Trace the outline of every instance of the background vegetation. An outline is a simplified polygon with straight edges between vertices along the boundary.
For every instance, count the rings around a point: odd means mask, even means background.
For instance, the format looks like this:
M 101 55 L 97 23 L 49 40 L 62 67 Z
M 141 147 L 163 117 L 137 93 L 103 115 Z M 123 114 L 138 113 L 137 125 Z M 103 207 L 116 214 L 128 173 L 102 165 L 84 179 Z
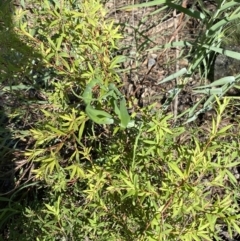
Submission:
M 162 107 L 156 111 L 156 103 L 143 107 L 136 105 L 137 99 L 126 97 L 122 91 L 122 72 L 127 71 L 122 64 L 130 57 L 122 55 L 121 43 L 123 36 L 119 27 L 108 17 L 102 2 L 95 0 L 77 1 L 79 0 L 37 1 L 24 0 L 19 2 L 2 1 L 0 7 L 0 43 L 1 81 L 0 100 L 1 120 L 0 139 L 1 150 L 0 173 L 1 186 L 0 207 L 0 227 L 2 240 L 161 240 L 221 240 L 221 237 L 233 238 L 240 232 L 239 223 L 239 182 L 237 168 L 239 164 L 239 138 L 238 107 L 234 99 L 225 96 L 232 87 L 238 88 L 239 73 L 206 83 L 200 81 L 193 93 L 202 96 L 180 115 L 174 111 L 172 115 L 168 109 L 196 72 L 207 79 L 217 52 L 232 58 L 239 59 L 240 54 L 225 47 L 240 10 L 237 1 L 216 1 L 216 10 L 213 15 L 205 8 L 201 0 L 187 8 L 179 1 L 154 1 L 124 8 L 128 11 L 133 8 L 154 5 L 159 5 L 159 11 L 169 10 L 180 12 L 201 22 L 201 30 L 197 38 L 192 40 L 181 40 L 155 47 L 157 49 L 178 47 L 182 50 L 178 57 L 187 50 L 190 64 L 161 80 L 158 85 L 177 80 L 173 88 Z M 214 110 L 211 120 L 205 128 L 196 124 L 199 116 L 209 110 Z M 149 43 L 146 50 L 151 51 Z

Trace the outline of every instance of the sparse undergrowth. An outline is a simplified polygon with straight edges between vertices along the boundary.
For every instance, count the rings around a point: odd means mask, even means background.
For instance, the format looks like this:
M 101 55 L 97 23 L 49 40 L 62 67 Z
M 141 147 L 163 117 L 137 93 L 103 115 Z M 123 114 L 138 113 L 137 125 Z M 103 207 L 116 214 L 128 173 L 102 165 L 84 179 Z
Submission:
M 121 81 L 118 74 L 119 64 L 126 59 L 122 56 L 116 56 L 117 42 L 121 37 L 113 23 L 105 19 L 105 12 L 99 1 L 93 0 L 81 2 L 76 0 L 49 1 L 22 1 L 15 10 L 15 14 L 12 20 L 5 18 L 6 29 L 2 29 L 0 42 L 6 42 L 4 38 L 10 29 L 15 41 L 13 47 L 6 46 L 5 51 L 12 51 L 7 63 L 12 67 L 11 60 L 28 58 L 26 65 L 20 64 L 8 73 L 7 67 L 0 71 L 12 81 L 2 81 L 5 87 L 0 92 L 6 106 L 1 106 L 3 128 L 0 136 L 3 148 L 3 158 L 1 162 L 1 178 L 5 181 L 1 188 L 0 208 L 0 227 L 3 240 L 132 240 L 210 240 L 219 240 L 225 228 L 230 237 L 240 233 L 239 224 L 239 182 L 233 172 L 239 164 L 239 123 L 226 123 L 224 111 L 229 105 L 229 98 L 222 98 L 218 92 L 211 93 L 211 102 L 216 102 L 215 109 L 216 114 L 207 128 L 179 126 L 174 125 L 173 117 L 162 110 L 155 112 L 154 105 L 143 108 L 135 108 L 130 115 L 128 110 L 132 107 L 119 90 Z M 24 45 L 24 52 L 17 48 L 19 41 Z M 0 60 L 3 61 L 8 55 L 3 55 Z M 223 80 L 218 85 L 226 85 Z

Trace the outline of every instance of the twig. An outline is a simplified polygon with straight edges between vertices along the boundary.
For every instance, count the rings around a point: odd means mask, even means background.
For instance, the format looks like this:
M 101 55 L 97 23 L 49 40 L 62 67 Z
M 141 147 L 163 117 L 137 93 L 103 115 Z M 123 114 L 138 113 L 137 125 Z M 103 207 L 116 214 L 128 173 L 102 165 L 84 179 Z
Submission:
M 178 93 L 175 97 L 173 107 L 174 122 L 176 122 L 178 111 Z M 176 72 L 180 71 L 179 70 L 179 59 L 178 61 L 179 55 L 179 50 L 180 49 L 176 48 Z M 176 76 L 175 83 L 175 88 L 177 87 L 179 82 L 179 78 L 177 77 Z M 178 27 L 177 21 L 175 17 L 174 21 L 175 29 L 179 28 Z M 179 38 L 178 31 L 175 38 L 176 40 L 177 42 Z M 176 16 L 176 10 L 174 10 L 174 16 Z
M 176 36 L 182 28 L 184 25 L 186 21 L 183 21 L 183 20 L 185 16 L 184 12 L 183 14 L 182 12 L 181 15 L 179 19 L 177 27 L 176 27 L 174 32 L 172 36 L 168 42 L 169 43 L 170 43 L 174 40 Z M 183 0 L 182 5 L 182 7 L 186 8 L 188 0 Z M 164 51 L 159 54 L 158 59 L 159 60 L 162 55 L 166 52 L 166 48 Z M 176 17 L 176 14 L 175 15 Z

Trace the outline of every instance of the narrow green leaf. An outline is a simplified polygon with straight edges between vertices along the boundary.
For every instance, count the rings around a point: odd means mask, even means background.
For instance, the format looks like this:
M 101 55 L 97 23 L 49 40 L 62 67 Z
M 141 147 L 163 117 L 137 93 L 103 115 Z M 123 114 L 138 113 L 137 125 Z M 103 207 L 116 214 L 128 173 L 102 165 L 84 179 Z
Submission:
M 65 136 L 67 134 L 57 129 L 56 128 L 49 125 L 46 125 L 47 129 L 48 128 L 55 133 L 59 135 Z
M 61 47 L 63 39 L 64 36 L 65 38 L 65 34 L 62 33 L 58 39 L 57 40 L 57 46 L 56 50 L 59 51 Z
M 183 74 L 187 73 L 187 69 L 186 68 L 182 68 L 182 69 L 171 75 L 165 78 L 161 81 L 157 83 L 157 85 L 167 82 L 168 82 L 178 77 L 183 75 Z
M 131 189 L 129 190 L 128 190 L 126 194 L 122 197 L 121 196 L 121 200 L 124 200 L 128 197 L 135 196 L 135 190 Z
M 203 45 L 204 48 L 209 49 L 216 52 L 224 55 L 235 59 L 240 60 L 240 53 L 230 50 L 228 50 L 221 48 L 213 46 L 207 45 Z
M 227 168 L 230 168 L 235 167 L 240 165 L 240 162 L 233 162 L 224 166 Z
M 95 109 L 93 108 L 89 105 L 87 105 L 86 110 L 85 108 L 86 113 L 90 119 L 94 122 L 98 124 L 113 124 L 114 122 L 114 121 L 111 115 L 104 111 Z
M 185 8 L 180 5 L 176 4 L 171 1 L 167 1 L 166 4 L 167 5 L 172 8 L 177 10 L 180 11 L 180 12 L 185 14 L 196 19 L 202 20 L 203 21 L 206 17 L 204 13 L 193 9 L 191 8 Z
M 21 1 L 21 5 L 23 8 L 23 9 L 27 8 L 25 6 L 25 0 L 21 0 L 20 3 Z
M 174 169 L 175 173 L 177 173 L 183 180 L 185 178 L 183 173 L 182 172 L 178 167 L 176 163 L 170 162 L 168 164 L 173 171 Z
M 230 178 L 231 183 L 237 184 L 239 182 L 235 179 L 237 178 L 228 170 L 226 170 L 226 172 L 228 176 L 229 180 Z
M 117 68 L 119 63 L 125 62 L 127 58 L 126 57 L 126 56 L 119 55 L 115 57 L 111 60 L 111 63 L 109 68 L 112 69 Z
M 167 0 L 156 0 L 149 2 L 145 3 L 137 4 L 124 7 L 120 8 L 120 10 L 131 10 L 135 8 L 155 6 L 158 5 L 163 4 L 167 2 Z
M 217 132 L 217 135 L 224 133 L 227 133 L 225 132 L 233 126 L 231 125 L 227 125 L 229 126 L 226 126 L 221 129 Z
M 90 62 L 87 62 L 88 67 L 91 73 L 95 73 L 94 72 L 92 65 L 91 66 Z
M 78 134 L 78 141 L 81 142 L 82 137 L 85 126 L 85 121 L 81 123 Z
M 223 89 L 221 88 L 215 88 L 213 89 L 208 88 L 204 89 L 193 90 L 192 89 L 193 93 L 199 94 L 214 95 L 222 95 L 223 93 Z
M 222 78 L 215 81 L 208 85 L 201 86 L 193 88 L 195 89 L 193 90 L 199 89 L 210 88 L 208 87 L 222 86 L 226 84 L 231 84 L 235 82 L 235 77 L 233 76 L 228 76 L 223 78 Z
M 47 39 L 50 44 L 54 50 L 56 50 L 56 46 L 54 42 L 52 41 L 50 37 L 47 37 Z
M 120 120 L 121 118 L 120 111 L 118 107 L 117 100 L 114 100 L 113 103 L 114 107 L 114 111 L 116 115 L 117 115 Z
M 51 213 L 55 214 L 55 208 L 51 206 L 48 204 L 44 204 Z
M 234 227 L 234 228 L 238 233 L 239 235 L 240 233 L 240 228 L 238 224 L 236 222 L 232 221 L 231 223 Z
M 122 128 L 126 128 L 127 127 L 129 122 L 130 122 L 130 117 L 127 110 L 126 103 L 125 99 L 123 97 L 120 102 L 120 112 L 121 122 L 121 126 Z
M 143 142 L 147 144 L 154 145 L 158 144 L 156 142 L 152 140 L 148 140 L 144 139 Z
M 205 19 L 205 15 L 202 13 L 198 11 L 192 9 L 188 9 L 183 7 L 180 5 L 174 3 L 168 0 L 155 0 L 153 1 L 152 1 L 144 3 L 132 5 L 121 8 L 119 8 L 125 10 L 123 9 L 130 10 L 136 8 L 145 7 L 149 7 L 158 5 L 165 4 L 170 7 L 184 13 L 189 16 L 198 19 L 203 20 Z
M 150 52 L 152 52 L 160 49 L 163 50 L 161 49 L 166 49 L 176 47 L 190 47 L 194 46 L 189 42 L 185 41 L 175 41 L 177 42 L 173 42 L 163 45 L 159 46 L 161 47 L 158 46 L 147 50 Z
M 85 103 L 86 104 L 90 104 L 92 100 L 92 88 L 88 86 L 85 88 L 83 95 L 82 96 L 82 97 Z

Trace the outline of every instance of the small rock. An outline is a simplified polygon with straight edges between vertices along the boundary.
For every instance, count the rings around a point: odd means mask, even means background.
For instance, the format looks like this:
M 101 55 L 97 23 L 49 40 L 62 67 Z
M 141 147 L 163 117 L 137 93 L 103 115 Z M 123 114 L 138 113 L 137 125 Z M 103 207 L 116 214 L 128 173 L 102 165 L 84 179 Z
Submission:
M 229 76 L 234 76 L 240 73 L 240 61 L 226 56 L 223 54 L 219 54 L 216 58 L 214 66 L 214 80 L 217 80 L 224 77 Z M 231 50 L 236 52 L 240 52 L 240 46 L 232 46 L 234 47 L 229 47 L 225 49 Z
M 156 64 L 156 60 L 154 58 L 150 58 L 148 61 L 148 69 L 149 69 Z

